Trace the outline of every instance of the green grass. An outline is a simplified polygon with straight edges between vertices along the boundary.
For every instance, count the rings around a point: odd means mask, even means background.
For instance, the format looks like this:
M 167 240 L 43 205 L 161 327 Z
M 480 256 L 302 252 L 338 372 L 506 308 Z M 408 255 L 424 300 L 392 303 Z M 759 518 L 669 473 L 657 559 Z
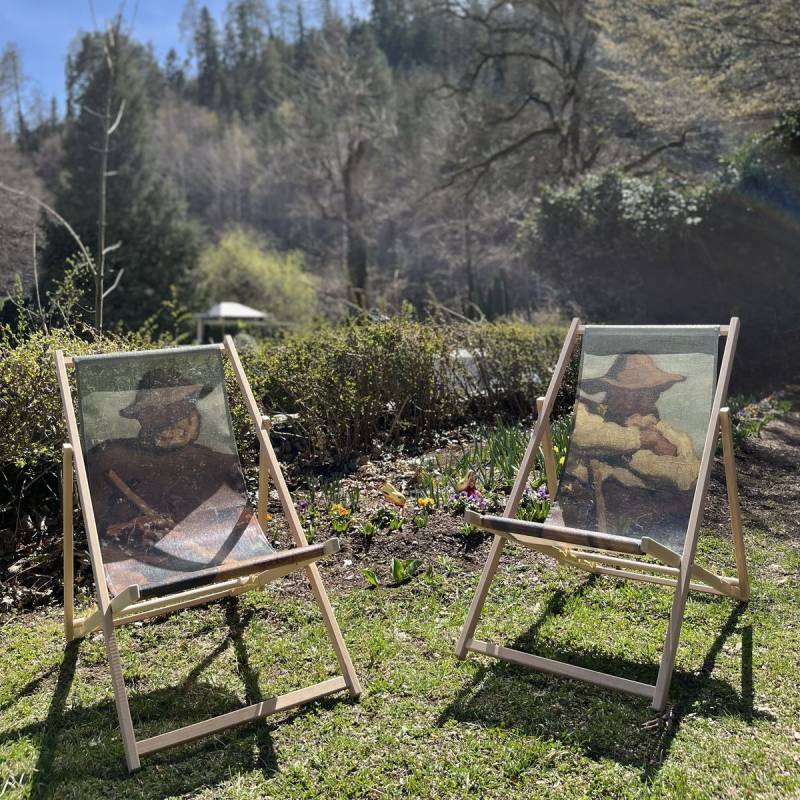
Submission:
M 126 773 L 101 636 L 64 647 L 58 612 L 9 619 L 0 630 L 0 797 L 117 798 L 193 797 L 210 798 L 474 798 L 787 797 L 800 794 L 800 609 L 797 579 L 798 549 L 749 529 L 754 598 L 746 608 L 729 600 L 693 594 L 688 605 L 667 722 L 657 720 L 644 701 L 472 655 L 462 663 L 453 657 L 453 645 L 478 578 L 447 562 L 396 590 L 358 590 L 333 596 L 336 611 L 366 691 L 360 702 L 333 698 L 144 759 L 140 773 Z M 119 630 L 120 647 L 138 736 L 150 735 L 333 675 L 335 662 L 312 602 L 271 587 L 265 592 Z M 671 601 L 668 589 L 605 579 L 590 580 L 509 547 L 478 632 L 482 637 L 653 682 Z M 729 543 L 708 535 L 700 549 L 710 561 L 732 566 Z

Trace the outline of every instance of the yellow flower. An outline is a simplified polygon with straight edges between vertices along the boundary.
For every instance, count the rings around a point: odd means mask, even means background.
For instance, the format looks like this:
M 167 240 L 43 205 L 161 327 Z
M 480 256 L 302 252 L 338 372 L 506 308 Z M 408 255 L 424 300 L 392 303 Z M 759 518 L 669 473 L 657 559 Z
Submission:
M 330 513 L 337 515 L 341 517 L 346 517 L 350 515 L 350 510 L 339 503 L 335 503 L 330 508 Z
M 559 465 L 563 466 L 565 462 L 565 456 L 561 456 L 559 460 Z
M 432 507 L 435 503 L 434 499 L 430 497 L 422 497 L 417 499 L 417 505 L 423 508 Z

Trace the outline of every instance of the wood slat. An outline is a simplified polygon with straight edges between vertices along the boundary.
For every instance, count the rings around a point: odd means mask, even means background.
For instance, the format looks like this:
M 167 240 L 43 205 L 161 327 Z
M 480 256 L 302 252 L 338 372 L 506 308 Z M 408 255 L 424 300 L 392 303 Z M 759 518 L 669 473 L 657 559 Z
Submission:
M 495 657 L 548 673 L 563 676 L 651 699 L 656 688 L 652 685 L 545 658 L 480 640 L 472 639 L 467 642 L 467 650 Z
M 64 443 L 62 447 L 62 515 L 63 541 L 63 562 L 64 576 L 63 585 L 64 607 L 64 624 L 65 638 L 68 643 L 74 639 L 74 542 L 73 527 L 74 493 L 73 452 L 71 444 Z
M 506 541 L 504 537 L 495 535 L 488 557 L 479 580 L 478 585 L 456 645 L 455 651 L 458 658 L 464 658 L 466 654 L 466 642 L 472 638 L 480 618 L 489 588 L 498 566 Z M 545 431 L 543 424 L 536 424 L 532 431 L 511 492 L 504 508 L 504 515 L 511 518 L 515 517 Z M 572 321 L 553 372 L 539 415 L 538 420 L 548 419 L 554 406 L 557 394 L 577 342 L 580 319 L 576 317 Z
M 537 412 L 537 422 L 543 426 L 542 449 L 543 453 L 548 493 L 551 502 L 555 501 L 558 487 L 557 470 L 553 449 L 553 445 L 550 430 L 549 419 L 542 416 L 545 398 L 541 397 L 536 400 Z
M 719 333 L 720 337 L 728 337 L 730 329 L 730 325 L 719 325 Z M 586 325 L 580 325 L 578 328 L 578 335 L 585 335 L 586 331 Z M 644 328 L 651 327 L 663 327 L 661 326 L 650 326 L 644 325 L 642 326 L 630 326 L 633 327 L 640 327 Z M 678 327 L 684 327 L 682 326 L 675 326 Z
M 674 598 L 652 706 L 658 712 L 665 708 L 675 662 L 680 635 L 697 545 L 697 539 L 702 521 L 712 465 L 719 434 L 721 412 L 727 393 L 739 331 L 739 318 L 732 317 L 720 367 L 694 495 L 681 562 L 681 570 Z
M 545 523 L 539 523 L 497 516 L 481 515 L 468 509 L 464 515 L 465 522 L 499 535 L 532 536 L 537 538 L 596 548 L 637 555 L 642 555 L 641 540 L 581 529 L 564 527 Z
M 744 543 L 742 522 L 738 491 L 731 420 L 729 408 L 725 407 L 720 410 L 720 423 L 724 464 L 725 468 L 726 486 L 731 522 L 731 529 L 735 551 L 740 600 L 748 601 L 750 595 L 749 580 Z
M 262 425 L 262 415 L 244 370 L 232 337 L 227 335 L 224 340 L 224 349 L 230 361 L 238 384 L 243 396 L 257 434 L 267 468 L 273 480 L 292 537 L 298 546 L 307 546 L 307 541 L 298 514 L 291 497 L 277 457 L 272 446 L 268 431 Z M 362 693 L 361 686 L 318 569 L 314 563 L 306 567 L 306 574 L 316 601 L 320 608 L 324 623 L 342 673 L 345 675 L 351 694 L 356 697 Z
M 338 676 L 314 685 L 265 700 L 246 707 L 222 715 L 139 741 L 137 745 L 138 755 L 142 756 L 184 743 L 190 742 L 214 733 L 273 714 L 291 709 L 308 702 L 349 688 L 344 676 Z
M 598 574 L 630 580 L 673 587 L 677 587 L 677 579 L 651 574 L 644 574 L 621 569 L 599 566 L 595 566 L 591 571 Z M 690 588 L 695 591 L 721 596 L 738 597 L 738 591 L 734 584 L 722 584 L 726 587 L 724 591 L 702 583 L 692 582 Z

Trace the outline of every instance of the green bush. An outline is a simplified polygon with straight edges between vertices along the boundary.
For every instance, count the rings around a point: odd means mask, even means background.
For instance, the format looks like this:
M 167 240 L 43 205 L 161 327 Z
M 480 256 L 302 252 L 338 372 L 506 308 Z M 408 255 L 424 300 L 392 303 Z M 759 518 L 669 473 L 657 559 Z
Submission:
M 531 412 L 536 396 L 544 391 L 564 337 L 559 327 L 536 328 L 516 321 L 453 327 L 425 325 L 399 316 L 386 322 L 328 327 L 309 335 L 292 337 L 279 344 L 265 343 L 244 355 L 245 367 L 266 412 L 296 415 L 290 432 L 297 450 L 308 460 L 346 463 L 358 455 L 371 453 L 375 444 L 391 444 L 475 418 L 504 413 L 520 416 Z
M 392 443 L 409 434 L 418 435 L 445 425 L 455 414 L 448 376 L 450 361 L 445 338 L 439 329 L 398 319 L 381 324 L 351 325 L 324 328 L 309 335 L 292 337 L 278 345 L 267 343 L 245 355 L 246 368 L 267 413 L 298 414 L 293 431 L 299 451 L 307 458 L 345 462 L 357 455 L 371 450 L 373 440 Z
M 292 336 L 280 342 L 268 340 L 242 353 L 246 371 L 267 413 L 297 414 L 292 432 L 296 450 L 302 457 L 343 463 L 372 449 L 373 443 L 391 443 L 420 436 L 467 419 L 503 413 L 522 415 L 529 413 L 536 396 L 543 392 L 562 340 L 563 330 L 555 326 L 538 328 L 513 321 L 451 327 L 425 325 L 400 317 L 385 322 L 326 327 L 309 334 Z M 145 336 L 80 336 L 62 329 L 15 338 L 7 333 L 0 336 L 0 464 L 27 467 L 38 463 L 58 463 L 65 432 L 54 366 L 54 352 L 59 348 L 72 355 L 154 347 L 158 343 Z M 251 452 L 253 440 L 249 419 L 241 402 L 234 401 L 234 422 L 243 452 Z M 475 357 L 472 361 L 457 357 L 466 351 Z M 229 374 L 232 397 L 239 397 Z
M 554 325 L 536 327 L 513 321 L 500 321 L 490 324 L 465 326 L 459 330 L 459 339 L 475 358 L 474 364 L 478 377 L 471 396 L 472 405 L 480 417 L 504 412 L 516 417 L 525 417 L 533 411 L 536 397 L 544 394 L 564 339 L 565 328 Z M 568 391 L 570 380 L 574 381 L 574 376 L 568 375 L 566 382 Z
M 241 353 L 245 369 L 266 413 L 298 415 L 290 422 L 295 451 L 305 459 L 343 463 L 372 450 L 374 445 L 413 439 L 465 420 L 504 414 L 521 417 L 531 412 L 536 396 L 544 392 L 564 335 L 558 326 L 536 327 L 513 321 L 450 327 L 427 325 L 401 317 L 379 323 L 332 326 L 279 341 L 267 340 Z M 62 329 L 35 333 L 20 339 L 0 334 L 0 464 L 21 466 L 57 461 L 66 435 L 54 366 L 54 353 L 59 348 L 72 355 L 150 348 L 160 343 L 144 336 L 106 335 L 84 338 Z M 251 424 L 229 373 L 235 429 L 243 451 L 253 450 Z
M 56 462 L 60 459 L 61 445 L 67 440 L 55 368 L 54 352 L 59 349 L 70 355 L 75 355 L 152 348 L 159 343 L 141 335 L 93 335 L 85 339 L 67 330 L 57 329 L 47 333 L 39 331 L 18 338 L 0 330 L 0 465 L 15 464 L 21 467 L 42 462 Z
M 281 341 L 267 341 L 240 351 L 245 369 L 266 414 L 298 415 L 276 428 L 274 440 L 282 445 L 282 457 L 300 458 L 306 463 L 345 465 L 383 445 L 417 440 L 434 431 L 478 418 L 529 413 L 537 396 L 543 392 L 560 348 L 564 331 L 556 327 L 535 327 L 516 322 L 449 327 L 422 324 L 401 316 L 381 323 L 357 323 L 323 328 L 311 334 L 295 335 Z M 70 355 L 150 348 L 165 344 L 146 335 L 78 335 L 63 329 L 14 336 L 0 328 L 0 564 L 22 559 L 47 573 L 58 571 L 56 546 L 60 529 L 59 464 L 66 435 L 54 364 L 54 352 L 60 348 Z M 258 452 L 250 421 L 230 370 L 227 371 L 234 425 L 245 467 L 254 466 Z
M 211 303 L 223 301 L 236 301 L 269 313 L 280 324 L 301 329 L 307 328 L 316 313 L 317 295 L 315 279 L 305 271 L 303 255 L 299 252 L 279 252 L 270 249 L 258 235 L 237 228 L 227 232 L 217 245 L 210 246 L 201 254 L 195 293 L 196 301 L 204 307 Z

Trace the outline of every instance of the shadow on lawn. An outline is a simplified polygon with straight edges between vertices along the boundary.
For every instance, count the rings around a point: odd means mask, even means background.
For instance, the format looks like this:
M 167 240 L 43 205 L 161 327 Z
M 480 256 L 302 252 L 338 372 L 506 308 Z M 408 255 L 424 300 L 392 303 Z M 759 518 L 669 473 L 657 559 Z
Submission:
M 28 735 L 38 739 L 38 758 L 31 779 L 30 798 L 49 798 L 71 793 L 84 797 L 92 784 L 99 796 L 161 797 L 167 794 L 180 794 L 230 778 L 233 773 L 259 769 L 267 778 L 279 769 L 270 731 L 309 712 L 342 702 L 341 698 L 326 698 L 304 706 L 282 717 L 277 724 L 263 719 L 224 732 L 221 739 L 209 737 L 144 758 L 141 771 L 130 776 L 126 769 L 114 700 L 67 710 L 67 700 L 74 680 L 81 642 L 76 640 L 66 645 L 45 721 L 1 733 L 0 744 Z M 261 700 L 257 672 L 252 668 L 243 636 L 254 611 L 241 614 L 235 598 L 226 601 L 225 620 L 229 630 L 223 641 L 194 667 L 180 686 L 147 693 L 128 692 L 135 729 L 139 740 L 167 728 L 179 727 L 242 707 L 241 697 L 200 680 L 201 673 L 232 644 L 236 659 L 237 671 L 243 681 L 246 704 Z M 17 694 L 22 698 L 45 679 L 42 675 Z M 110 677 L 105 659 L 99 668 Z
M 670 696 L 674 702 L 662 716 L 650 709 L 647 700 L 537 671 L 499 660 L 480 667 L 471 682 L 463 687 L 437 721 L 441 725 L 452 719 L 492 727 L 507 727 L 538 736 L 542 740 L 557 739 L 580 748 L 592 759 L 610 759 L 640 768 L 643 781 L 652 778 L 659 770 L 686 715 L 707 716 L 737 716 L 748 722 L 771 716 L 754 709 L 752 670 L 752 625 L 739 626 L 747 605 L 739 604 L 734 608 L 709 649 L 698 673 L 675 671 Z M 596 652 L 556 649 L 539 638 L 539 631 L 548 618 L 561 615 L 569 599 L 583 593 L 594 581 L 589 579 L 572 592 L 556 591 L 531 627 L 509 646 L 516 649 L 653 684 L 656 680 L 658 664 L 644 665 Z M 738 630 L 742 637 L 741 694 L 727 682 L 711 677 L 718 656 L 728 638 Z

